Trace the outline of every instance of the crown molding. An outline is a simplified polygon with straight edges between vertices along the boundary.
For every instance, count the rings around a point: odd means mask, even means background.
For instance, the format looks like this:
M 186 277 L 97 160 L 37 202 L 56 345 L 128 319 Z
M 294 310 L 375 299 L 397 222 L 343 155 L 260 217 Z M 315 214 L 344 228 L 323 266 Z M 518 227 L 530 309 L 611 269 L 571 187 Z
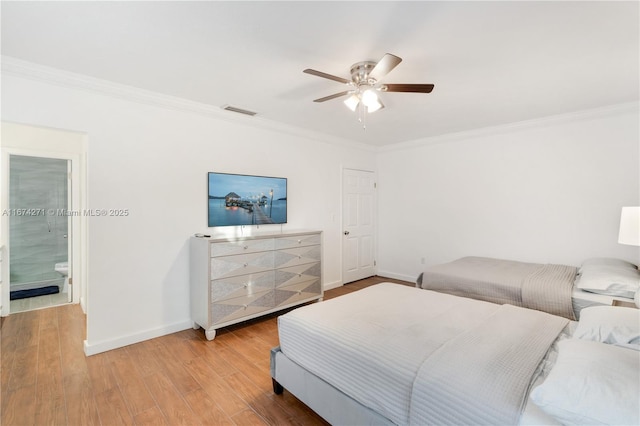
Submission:
M 0 56 L 2 75 L 10 75 L 55 85 L 71 89 L 80 90 L 129 101 L 203 116 L 211 118 L 290 135 L 318 142 L 373 152 L 377 151 L 376 147 L 346 139 L 307 130 L 294 126 L 277 122 L 257 116 L 247 116 L 224 110 L 217 106 L 189 100 L 118 83 L 58 69 L 7 56 Z
M 516 132 L 534 128 L 538 128 L 579 121 L 588 120 L 626 114 L 640 114 L 640 102 L 637 101 L 583 110 L 517 122 L 501 125 L 482 128 L 469 131 L 452 133 L 409 141 L 385 146 L 379 148 L 377 152 L 386 152 L 413 149 L 437 144 L 454 142 L 474 138 L 491 136 Z
M 454 142 L 472 138 L 489 136 L 577 121 L 604 117 L 627 113 L 640 113 L 640 102 L 632 102 L 579 111 L 512 123 L 418 139 L 385 146 L 374 146 L 347 139 L 308 130 L 256 116 L 251 117 L 223 110 L 217 106 L 189 100 L 143 89 L 41 65 L 7 56 L 0 56 L 2 74 L 15 76 L 73 89 L 86 91 L 142 104 L 189 113 L 275 132 L 282 133 L 312 141 L 372 152 L 386 152 L 413 149 L 436 144 Z

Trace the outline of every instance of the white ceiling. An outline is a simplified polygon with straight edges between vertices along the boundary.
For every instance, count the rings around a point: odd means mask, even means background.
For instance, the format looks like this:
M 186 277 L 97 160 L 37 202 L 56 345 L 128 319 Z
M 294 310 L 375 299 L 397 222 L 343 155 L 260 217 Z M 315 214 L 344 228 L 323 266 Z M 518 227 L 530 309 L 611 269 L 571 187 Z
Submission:
M 1 1 L 2 55 L 216 106 L 230 105 L 258 112 L 263 119 L 377 146 L 639 100 L 639 3 L 603 1 L 477 2 L 262 2 L 176 1 L 113 2 Z M 340 99 L 315 104 L 312 100 L 345 90 L 342 84 L 302 73 L 306 67 L 347 78 L 351 64 L 365 60 L 378 61 L 387 51 L 404 59 L 382 82 L 391 83 L 435 83 L 432 94 L 382 93 L 386 108 L 368 116 L 366 132 Z

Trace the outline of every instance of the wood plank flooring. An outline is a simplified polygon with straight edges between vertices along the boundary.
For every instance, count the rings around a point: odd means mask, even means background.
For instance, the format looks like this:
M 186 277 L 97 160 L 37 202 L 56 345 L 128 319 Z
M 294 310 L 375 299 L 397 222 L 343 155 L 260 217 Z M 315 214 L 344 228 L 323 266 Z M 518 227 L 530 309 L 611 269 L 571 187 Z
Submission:
M 3 426 L 42 425 L 271 425 L 327 425 L 325 421 L 285 390 L 283 395 L 273 395 L 269 368 L 269 349 L 278 345 L 276 317 L 282 312 L 219 330 L 215 340 L 207 341 L 202 330 L 187 330 L 88 357 L 83 352 L 86 319 L 79 305 L 64 305 L 57 307 L 14 314 L 2 319 L 0 330 L 0 369 L 1 413 L 0 422 Z M 372 277 L 325 292 L 325 300 L 337 297 L 380 282 L 389 281 L 414 286 L 410 283 L 379 277 Z

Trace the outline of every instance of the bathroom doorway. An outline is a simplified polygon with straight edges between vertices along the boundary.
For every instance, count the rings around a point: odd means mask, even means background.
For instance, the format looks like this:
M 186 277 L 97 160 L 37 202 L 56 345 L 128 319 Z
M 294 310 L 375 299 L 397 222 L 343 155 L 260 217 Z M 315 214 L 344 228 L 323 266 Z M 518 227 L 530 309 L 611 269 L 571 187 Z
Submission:
M 9 262 L 10 312 L 13 313 L 70 303 L 73 299 L 72 288 L 69 284 L 69 274 L 72 249 L 70 234 L 73 213 L 71 209 L 70 173 L 71 161 L 66 159 L 16 155 L 9 155 L 9 208 L 7 213 L 9 217 L 10 255 Z
M 88 315 L 87 299 L 88 273 L 88 217 L 82 214 L 87 211 L 87 134 L 83 133 L 2 121 L 0 144 L 0 266 L 0 315 L 4 317 L 23 309 L 37 309 L 55 304 L 68 303 L 80 304 L 84 313 Z M 49 294 L 19 299 L 11 298 L 11 292 L 35 289 Z M 54 300 L 45 305 L 46 298 Z

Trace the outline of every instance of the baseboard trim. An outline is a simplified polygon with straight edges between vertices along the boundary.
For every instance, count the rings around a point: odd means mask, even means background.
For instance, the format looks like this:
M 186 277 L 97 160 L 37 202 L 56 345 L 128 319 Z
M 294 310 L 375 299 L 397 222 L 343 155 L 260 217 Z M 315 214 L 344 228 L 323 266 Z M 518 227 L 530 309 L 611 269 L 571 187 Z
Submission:
M 91 342 L 88 340 L 84 340 L 84 351 L 86 356 L 89 356 L 115 349 L 166 335 L 182 331 L 187 329 L 192 328 L 192 320 L 178 322 L 174 324 L 145 331 L 98 342 Z M 324 284 L 324 292 L 339 287 L 343 285 L 341 281 L 336 281 Z M 390 273 L 386 273 L 382 276 L 408 281 L 414 281 L 412 278 Z
M 86 356 L 89 356 L 115 349 L 166 335 L 192 328 L 193 324 L 192 320 L 188 320 L 145 331 L 98 342 L 90 342 L 87 340 L 84 341 L 84 351 Z
M 324 291 L 326 291 L 337 288 L 342 286 L 344 284 L 340 281 L 335 281 L 331 283 L 324 283 L 324 287 L 323 285 Z

